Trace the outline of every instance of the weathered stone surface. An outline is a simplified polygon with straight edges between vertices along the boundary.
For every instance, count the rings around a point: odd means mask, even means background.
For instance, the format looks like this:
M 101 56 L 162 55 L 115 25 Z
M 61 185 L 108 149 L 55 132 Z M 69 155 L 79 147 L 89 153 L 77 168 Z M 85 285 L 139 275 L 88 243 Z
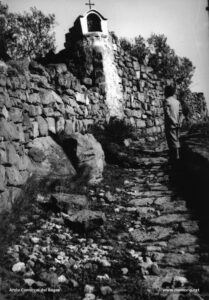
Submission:
M 48 125 L 46 121 L 42 116 L 38 116 L 37 119 L 39 130 L 40 136 L 47 136 L 48 134 Z
M 30 94 L 28 98 L 28 102 L 32 104 L 36 104 L 41 102 L 40 96 L 39 93 L 33 93 L 35 94 Z
M 47 120 L 48 126 L 48 130 L 52 132 L 52 133 L 56 133 L 56 126 L 55 119 L 53 118 L 48 117 Z
M 38 122 L 32 122 L 31 126 L 32 124 L 32 130 L 31 134 L 32 138 L 37 138 L 39 135 L 39 129 Z
M 87 104 L 89 101 L 88 97 L 84 94 L 78 93 L 76 93 L 76 101 L 79 103 Z
M 7 121 L 9 118 L 9 113 L 6 107 L 7 106 L 3 106 L 3 108 L 0 108 L 0 117 L 4 117 Z
M 48 136 L 49 137 L 43 137 L 35 139 L 30 145 L 31 149 L 35 149 L 34 153 L 39 152 L 36 153 L 41 153 L 42 161 L 42 162 L 37 165 L 37 164 L 30 165 L 30 169 L 34 171 L 40 172 L 40 174 L 45 175 L 52 173 L 59 175 L 65 175 L 72 176 L 76 174 L 76 172 L 64 150 L 63 150 L 61 146 L 56 143 L 52 138 Z M 38 154 L 36 159 L 40 160 L 40 158 Z M 43 160 L 43 156 L 44 154 L 44 158 Z
M 55 116 L 55 113 L 53 108 L 51 107 L 44 107 L 43 112 L 46 117 L 50 117 Z
M 79 133 L 74 133 L 66 138 L 64 141 L 64 147 L 67 150 L 68 147 L 72 149 L 73 153 L 69 153 L 69 155 L 72 155 L 72 159 L 74 156 L 74 162 L 77 169 L 82 172 L 83 176 L 85 176 L 89 183 L 96 183 L 101 181 L 104 167 L 105 163 L 104 157 L 104 153 L 100 144 L 93 136 L 92 134 L 83 135 Z M 75 156 L 77 161 L 75 161 Z
M 40 90 L 40 95 L 41 103 L 46 106 L 48 106 L 56 102 L 59 103 L 63 103 L 61 97 L 58 95 L 52 90 L 42 90 L 41 92 Z
M 28 156 L 24 154 L 24 155 L 19 157 L 17 163 L 16 161 L 17 166 L 20 171 L 23 171 L 29 168 L 30 162 L 30 160 Z
M 25 137 L 24 133 L 23 126 L 22 124 L 17 124 L 16 126 L 18 133 L 18 140 L 22 143 L 26 142 L 25 141 Z
M 59 133 L 64 131 L 65 125 L 65 119 L 62 117 L 61 117 L 57 120 L 56 125 L 56 132 Z
M 150 223 L 153 225 L 166 225 L 175 223 L 179 223 L 183 221 L 188 220 L 189 216 L 188 214 L 180 214 L 182 215 L 176 214 L 167 214 L 169 215 L 164 215 L 150 220 Z
M 32 147 L 29 151 L 28 156 L 29 154 L 29 156 L 32 160 L 33 161 L 39 163 L 43 162 L 45 158 L 45 154 L 44 151 L 38 148 L 34 147 Z
M 5 189 L 5 170 L 4 166 L 1 166 L 0 164 L 0 192 L 4 191 Z
M 22 178 L 19 172 L 16 168 L 17 167 L 11 166 L 13 167 L 6 167 L 6 174 L 7 184 L 11 186 L 20 186 L 24 183 L 23 182 Z
M 195 233 L 199 231 L 199 226 L 197 221 L 187 220 L 189 221 L 184 222 L 183 221 L 180 225 L 181 230 L 186 233 Z
M 141 207 L 151 205 L 154 201 L 154 199 L 152 198 L 138 198 L 140 199 L 136 198 L 138 199 L 134 199 L 129 202 L 129 205 L 134 206 L 143 206 Z
M 165 213 L 172 213 L 174 210 L 177 214 L 177 212 L 187 212 L 188 210 L 186 206 L 186 202 L 184 201 L 175 201 L 171 202 L 168 202 L 164 203 L 164 205 L 160 207 L 159 206 L 159 210 L 160 210 Z M 156 205 L 156 202 L 155 203 Z
M 75 122 L 74 122 L 70 120 L 66 120 L 65 125 L 64 133 L 67 135 L 72 135 L 70 134 L 75 133 Z
M 5 150 L 4 149 L 0 149 L 0 163 L 2 164 L 6 164 L 7 162 L 7 154 Z
M 181 265 L 190 265 L 197 264 L 199 260 L 199 255 L 195 254 L 191 254 L 187 253 L 183 254 L 177 253 L 166 253 L 164 257 L 162 263 L 164 263 L 169 266 L 178 267 Z
M 18 156 L 16 152 L 16 150 L 13 144 L 9 143 L 7 143 L 6 148 L 7 158 L 7 162 L 9 165 L 13 165 L 16 164 L 17 160 L 18 160 Z
M 19 135 L 17 131 L 16 126 L 10 122 L 8 122 L 4 119 L 0 119 L 0 139 L 3 138 L 5 140 L 19 140 Z
M 87 197 L 84 195 L 70 194 L 60 193 L 58 194 L 52 194 L 51 197 L 51 201 L 50 201 L 57 209 L 66 213 L 70 213 L 71 210 L 82 209 L 86 208 L 88 203 Z
M 10 211 L 11 210 L 11 206 L 12 204 L 9 196 L 11 195 L 9 195 L 9 191 L 7 188 L 4 192 L 0 192 L 0 210 L 1 212 L 6 210 Z
M 165 228 L 161 227 L 155 227 L 155 230 L 149 231 L 143 231 L 139 229 L 135 229 L 135 230 L 131 232 L 131 235 L 134 240 L 138 242 L 146 242 L 151 241 L 153 242 L 166 239 L 167 238 L 171 235 L 173 231 L 172 228 L 168 227 Z
M 195 236 L 188 233 L 184 233 L 186 234 L 179 234 L 175 237 L 169 240 L 169 247 L 177 248 L 178 247 L 190 246 L 196 244 L 197 244 L 198 240 L 199 239 Z
M 105 214 L 101 212 L 93 211 L 89 210 L 85 209 L 87 210 L 82 210 L 77 213 L 70 215 L 65 215 L 64 217 L 67 225 L 76 230 L 81 231 L 86 231 L 93 230 L 104 224 L 105 220 Z

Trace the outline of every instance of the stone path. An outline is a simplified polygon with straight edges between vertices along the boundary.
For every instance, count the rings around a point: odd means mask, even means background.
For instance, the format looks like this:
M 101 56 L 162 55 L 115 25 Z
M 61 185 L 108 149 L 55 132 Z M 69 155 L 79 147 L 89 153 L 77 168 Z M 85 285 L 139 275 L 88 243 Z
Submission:
M 88 197 L 88 210 L 104 212 L 106 221 L 95 225 L 97 229 L 84 234 L 76 233 L 71 228 L 67 228 L 63 219 L 67 214 L 59 213 L 45 214 L 40 207 L 35 206 L 32 216 L 21 216 L 21 221 L 24 226 L 24 230 L 17 240 L 12 242 L 4 259 L 7 267 L 15 273 L 20 275 L 12 285 L 16 287 L 37 289 L 49 287 L 54 289 L 52 293 L 53 299 L 94 300 L 157 300 L 161 299 L 172 300 L 183 300 L 209 299 L 207 293 L 209 285 L 209 247 L 202 237 L 198 221 L 170 179 L 170 171 L 165 157 L 147 158 L 137 158 L 137 169 L 121 169 L 115 166 L 107 166 L 104 181 L 100 186 L 90 189 L 86 198 L 79 197 L 79 205 L 84 207 Z M 10 294 L 11 297 L 5 299 L 26 299 L 32 295 L 28 292 L 21 294 Z M 4 284 L 2 279 L 3 295 L 7 293 L 11 282 Z M 62 195 L 67 187 L 55 186 L 56 191 Z M 49 196 L 39 196 L 37 198 L 49 199 Z M 42 299 L 48 299 L 41 293 Z M 78 212 L 80 218 L 82 219 L 82 213 Z M 89 213 L 85 211 L 85 219 Z M 95 213 L 90 214 L 92 220 Z M 0 279 L 4 277 L 0 271 Z
M 198 220 L 194 219 L 192 211 L 187 207 L 187 203 L 178 195 L 178 191 L 170 184 L 170 172 L 166 158 L 147 158 L 141 159 L 141 170 L 130 170 L 131 178 L 125 182 L 125 190 L 128 199 L 126 209 L 131 213 L 136 213 L 129 230 L 134 242 L 138 244 L 138 251 L 132 251 L 132 255 L 138 258 L 145 279 L 153 291 L 166 291 L 166 289 L 174 289 L 176 294 L 179 288 L 186 291 L 201 288 L 196 286 L 190 281 L 188 272 L 193 267 L 205 263 L 202 259 L 208 250 L 206 246 L 201 244 L 199 237 L 199 231 Z M 116 210 L 120 210 L 120 206 Z

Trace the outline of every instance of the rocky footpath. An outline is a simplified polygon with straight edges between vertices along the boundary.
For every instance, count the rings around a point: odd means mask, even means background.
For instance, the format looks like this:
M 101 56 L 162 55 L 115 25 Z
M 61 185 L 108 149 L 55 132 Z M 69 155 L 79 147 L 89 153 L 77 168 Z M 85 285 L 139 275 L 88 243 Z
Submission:
M 172 184 L 170 178 L 170 172 L 165 157 L 138 158 L 138 169 L 129 168 L 123 169 L 116 166 L 108 166 L 105 171 L 105 179 L 99 186 L 92 188 L 80 188 L 74 195 L 68 184 L 62 182 L 50 188 L 52 193 L 44 193 L 40 191 L 36 194 L 34 203 L 30 203 L 30 211 L 24 209 L 19 216 L 7 222 L 10 237 L 1 241 L 1 266 L 0 272 L 1 290 L 1 299 L 74 299 L 112 299 L 116 300 L 129 299 L 203 299 L 199 294 L 207 294 L 208 288 L 208 246 L 201 238 L 198 221 Z

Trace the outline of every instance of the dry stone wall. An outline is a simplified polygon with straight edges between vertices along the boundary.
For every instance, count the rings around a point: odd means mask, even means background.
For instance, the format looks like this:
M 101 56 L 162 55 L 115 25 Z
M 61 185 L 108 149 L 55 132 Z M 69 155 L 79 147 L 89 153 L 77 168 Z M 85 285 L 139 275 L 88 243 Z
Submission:
M 139 64 L 136 58 L 124 52 L 117 41 L 109 36 L 103 41 L 102 35 L 83 37 L 83 41 L 79 41 L 74 45 L 70 56 L 70 49 L 64 50 L 53 59 L 58 63 L 48 64 L 44 67 L 36 63 L 18 65 L 14 62 L 7 65 L 0 61 L 0 207 L 9 207 L 30 175 L 34 161 L 38 163 L 41 158 L 41 151 L 37 156 L 37 149 L 34 149 L 34 142 L 38 139 L 52 135 L 56 136 L 63 132 L 67 135 L 77 132 L 86 133 L 92 125 L 108 122 L 114 109 L 114 114 L 119 111 L 118 116 L 124 118 L 125 122 L 137 128 L 141 137 L 141 142 L 153 142 L 164 135 L 164 125 L 163 106 L 165 81 L 158 79 L 151 68 Z M 207 113 L 204 98 L 197 97 L 193 99 L 193 106 L 198 105 L 204 107 L 204 115 L 202 110 L 198 111 L 200 115 L 198 121 Z M 115 86 L 108 78 L 111 73 Z M 114 103 L 120 103 L 116 110 Z M 203 102 L 202 106 L 197 101 Z
M 71 43 L 71 47 L 66 50 L 66 63 L 73 66 L 73 72 L 88 88 L 92 85 L 97 86 L 100 93 L 105 95 L 105 101 L 109 109 L 111 116 L 116 116 L 120 118 L 124 118 L 126 122 L 137 128 L 143 140 L 154 141 L 164 134 L 163 102 L 164 98 L 164 88 L 166 81 L 159 79 L 153 72 L 152 68 L 139 64 L 136 57 L 131 56 L 122 49 L 119 42 L 110 35 L 107 38 L 97 33 L 83 37 L 78 41 Z
M 87 90 L 85 86 L 82 86 L 79 82 L 67 69 L 66 65 L 62 64 L 49 66 L 45 69 L 35 64 L 31 65 L 31 72 L 27 71 L 25 75 L 21 75 L 15 70 L 3 64 L 1 65 L 0 82 L 0 208 L 10 208 L 16 196 L 20 193 L 22 184 L 23 186 L 30 175 L 33 165 L 41 161 L 43 152 L 37 152 L 33 145 L 35 141 L 42 137 L 46 137 L 50 134 L 58 135 L 61 131 L 68 135 L 75 132 L 85 133 L 92 124 L 103 122 L 108 119 L 108 113 L 107 108 L 104 102 L 104 97 L 95 90 Z
M 158 79 L 158 78 L 153 72 L 152 68 L 142 65 L 140 65 L 136 57 L 131 56 L 122 49 L 117 41 L 114 40 L 113 48 L 114 50 L 115 62 L 117 66 L 118 73 L 121 79 L 124 102 L 124 112 L 126 121 L 139 129 L 140 135 L 150 141 L 154 141 L 164 134 L 164 115 L 163 111 L 164 89 L 164 81 Z

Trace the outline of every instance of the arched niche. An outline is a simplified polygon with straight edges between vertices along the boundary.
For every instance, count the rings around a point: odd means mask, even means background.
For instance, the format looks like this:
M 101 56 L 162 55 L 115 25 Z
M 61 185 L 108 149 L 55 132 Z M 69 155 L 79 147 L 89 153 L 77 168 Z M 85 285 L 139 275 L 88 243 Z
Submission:
M 87 17 L 87 24 L 88 32 L 100 32 L 102 31 L 101 24 L 101 20 L 98 15 L 94 13 L 90 13 Z

